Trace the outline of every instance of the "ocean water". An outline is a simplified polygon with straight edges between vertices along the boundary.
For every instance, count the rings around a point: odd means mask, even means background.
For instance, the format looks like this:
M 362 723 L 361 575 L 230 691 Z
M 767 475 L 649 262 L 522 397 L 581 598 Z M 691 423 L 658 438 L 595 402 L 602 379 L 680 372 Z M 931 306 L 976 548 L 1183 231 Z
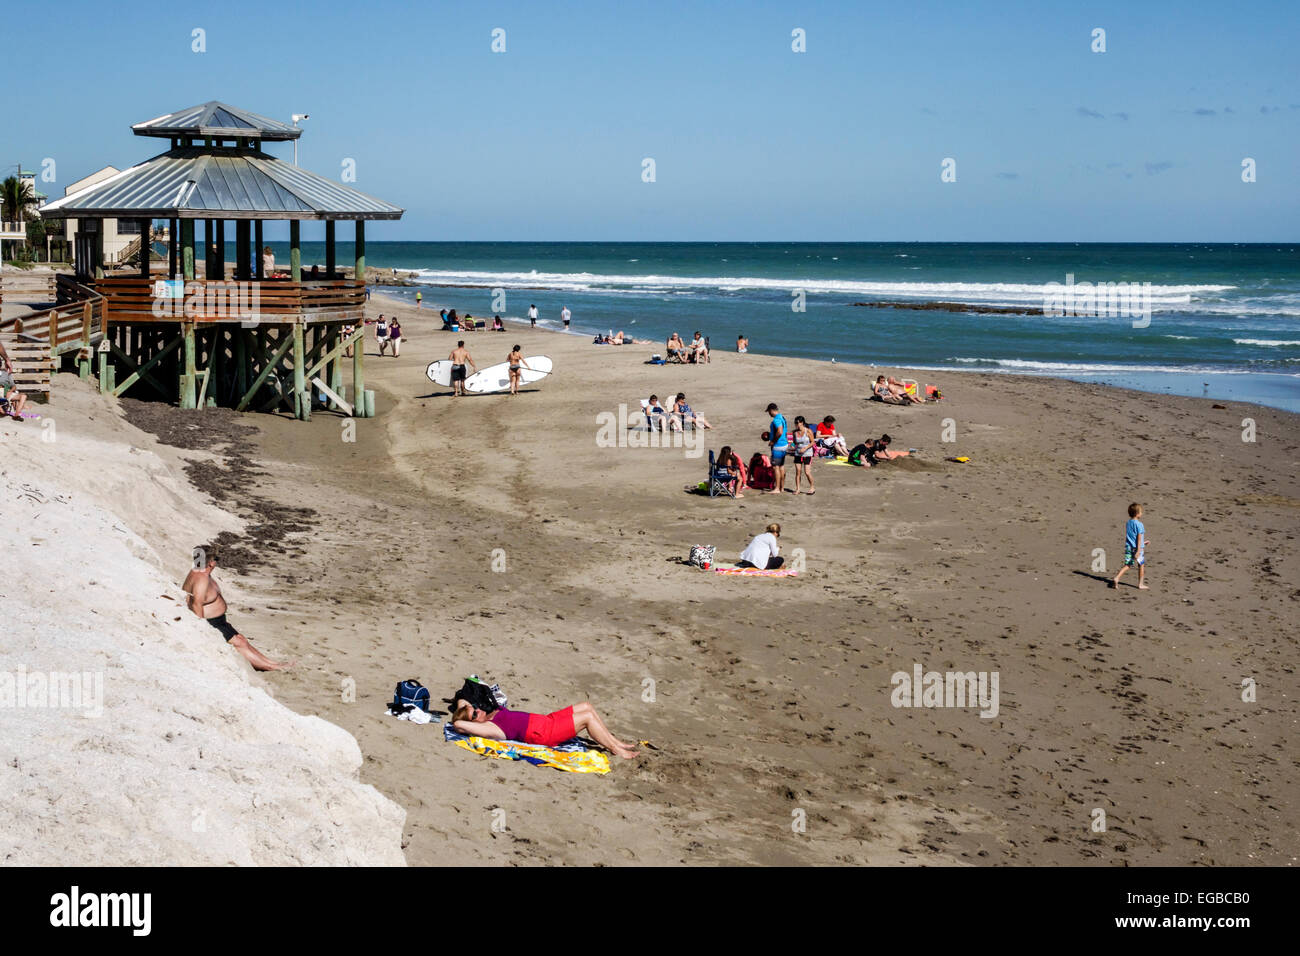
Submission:
M 447 303 L 477 316 L 523 317 L 534 302 L 546 327 L 558 328 L 564 305 L 573 312 L 572 330 L 584 335 L 618 329 L 660 343 L 674 330 L 688 340 L 697 328 L 710 337 L 713 349 L 731 350 L 742 332 L 755 352 L 927 370 L 927 379 L 943 384 L 945 374 L 991 372 L 1049 375 L 1161 392 L 1254 402 L 1300 412 L 1300 244 L 786 243 L 482 243 L 370 241 L 367 245 L 367 264 L 418 272 L 428 302 Z M 1119 293 L 1118 305 L 1136 305 L 1139 316 L 1089 309 L 1076 292 L 1077 315 L 981 314 L 942 308 L 924 311 L 857 306 L 857 302 L 951 303 L 1042 310 L 1069 281 L 1077 283 L 1138 283 Z M 303 263 L 323 262 L 323 244 L 304 243 Z M 351 261 L 351 244 L 340 243 L 339 262 Z M 394 289 L 393 293 L 413 298 L 415 289 Z

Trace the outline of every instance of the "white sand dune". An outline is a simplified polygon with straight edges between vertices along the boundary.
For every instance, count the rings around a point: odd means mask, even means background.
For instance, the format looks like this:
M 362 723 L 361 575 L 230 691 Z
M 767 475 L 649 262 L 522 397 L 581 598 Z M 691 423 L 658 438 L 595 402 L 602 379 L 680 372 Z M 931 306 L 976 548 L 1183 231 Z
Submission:
M 298 716 L 267 694 L 265 682 L 214 631 L 184 610 L 178 583 L 189 547 L 239 522 L 198 497 L 164 453 L 89 389 L 63 387 L 42 421 L 0 422 L 0 630 L 0 861 L 28 865 L 236 864 L 404 864 L 400 842 L 405 811 L 358 778 L 361 752 L 352 735 L 320 718 Z M 23 698 L 63 674 L 64 707 Z

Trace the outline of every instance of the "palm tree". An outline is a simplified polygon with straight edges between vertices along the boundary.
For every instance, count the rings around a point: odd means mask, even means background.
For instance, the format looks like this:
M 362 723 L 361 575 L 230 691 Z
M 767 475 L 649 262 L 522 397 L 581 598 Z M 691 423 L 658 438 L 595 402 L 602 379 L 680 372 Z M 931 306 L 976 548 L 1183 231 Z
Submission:
M 12 222 L 29 220 L 28 207 L 37 205 L 31 184 L 15 176 L 10 176 L 0 183 L 0 219 Z

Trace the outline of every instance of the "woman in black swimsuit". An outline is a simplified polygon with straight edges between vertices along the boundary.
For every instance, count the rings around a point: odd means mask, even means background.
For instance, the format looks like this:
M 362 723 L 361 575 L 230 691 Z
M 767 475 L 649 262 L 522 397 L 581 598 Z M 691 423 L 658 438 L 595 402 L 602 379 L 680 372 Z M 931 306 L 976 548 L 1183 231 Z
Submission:
M 520 344 L 516 344 L 507 357 L 510 386 L 510 395 L 518 395 L 518 389 L 521 379 L 521 367 L 530 367 L 522 355 Z

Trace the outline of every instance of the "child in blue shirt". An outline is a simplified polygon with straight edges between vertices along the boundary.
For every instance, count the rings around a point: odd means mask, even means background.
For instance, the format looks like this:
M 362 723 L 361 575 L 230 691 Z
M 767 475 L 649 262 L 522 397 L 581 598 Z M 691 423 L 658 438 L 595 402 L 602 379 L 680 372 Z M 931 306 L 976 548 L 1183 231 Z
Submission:
M 1138 503 L 1132 503 L 1128 510 L 1129 518 L 1125 530 L 1125 556 L 1124 563 L 1111 582 L 1111 587 L 1117 587 L 1120 580 L 1129 567 L 1137 565 L 1139 578 L 1137 588 L 1142 589 L 1149 589 L 1145 582 L 1145 548 L 1146 542 L 1145 527 L 1141 520 L 1142 508 Z

